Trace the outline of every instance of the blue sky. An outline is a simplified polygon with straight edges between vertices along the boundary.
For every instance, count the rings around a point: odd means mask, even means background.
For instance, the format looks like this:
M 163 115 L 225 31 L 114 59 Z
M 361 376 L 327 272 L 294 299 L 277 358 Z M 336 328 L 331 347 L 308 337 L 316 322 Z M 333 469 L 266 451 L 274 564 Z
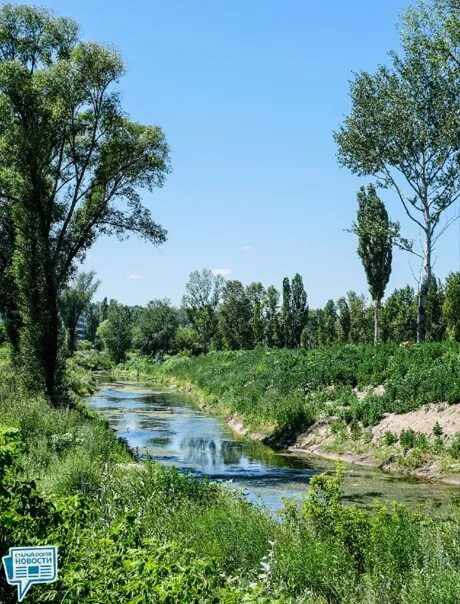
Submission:
M 256 0 L 132 0 L 128 2 L 54 0 L 37 4 L 48 6 L 59 14 L 75 18 L 81 25 L 84 37 L 117 47 L 126 61 L 127 73 L 120 85 L 124 106 L 133 119 L 162 126 L 171 147 L 172 172 L 162 189 L 144 196 L 156 219 L 169 231 L 168 243 L 156 249 L 134 238 L 123 242 L 106 238 L 97 242 L 85 263 L 85 270 L 95 269 L 102 282 L 97 297 L 109 296 L 128 304 L 142 304 L 157 297 L 168 297 L 179 304 L 189 272 L 200 268 L 220 269 L 230 278 L 280 285 L 283 276 L 299 272 L 303 276 L 311 307 L 322 305 L 330 298 L 337 298 L 349 290 L 368 291 L 353 236 L 343 231 L 355 217 L 357 188 L 368 181 L 358 179 L 337 164 L 332 133 L 349 109 L 348 84 L 352 71 L 371 70 L 386 59 L 387 50 L 398 47 L 396 20 L 409 4 L 407 0 L 368 1 Z M 453 226 L 439 247 L 435 271 L 442 279 L 449 271 L 458 269 L 458 228 Z M 412 272 L 419 272 L 417 261 L 398 251 L 388 290 L 415 282 Z M 405 233 L 417 237 L 392 194 L 384 196 L 391 218 L 400 219 Z

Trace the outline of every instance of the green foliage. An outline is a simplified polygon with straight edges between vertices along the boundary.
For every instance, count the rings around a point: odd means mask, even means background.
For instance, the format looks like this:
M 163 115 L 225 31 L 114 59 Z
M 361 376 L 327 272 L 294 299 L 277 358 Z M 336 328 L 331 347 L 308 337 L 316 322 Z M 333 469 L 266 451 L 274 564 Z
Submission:
M 97 335 L 102 342 L 110 358 L 116 363 L 120 363 L 125 359 L 127 351 L 131 344 L 131 320 L 130 313 L 128 308 L 112 300 L 108 309 L 108 318 L 101 323 L 97 331 Z
M 99 281 L 94 281 L 96 272 L 92 271 L 88 273 L 80 272 L 69 286 L 65 288 L 61 295 L 60 302 L 61 315 L 67 334 L 67 345 L 70 355 L 74 352 L 76 344 L 76 330 L 79 317 L 86 311 L 100 283 Z
M 391 341 L 399 343 L 406 341 L 414 341 L 416 337 L 416 316 L 417 310 L 415 293 L 411 287 L 407 287 L 395 290 L 388 298 L 385 303 L 382 312 L 382 336 L 385 341 Z
M 451 440 L 449 452 L 454 459 L 460 459 L 460 432 L 457 432 Z
M 28 596 L 32 604 L 52 601 L 107 604 L 114 602 L 205 603 L 239 604 L 246 601 L 261 604 L 293 604 L 299 602 L 348 604 L 361 602 L 397 604 L 422 602 L 444 604 L 444 596 L 458 593 L 460 579 L 457 565 L 459 519 L 451 512 L 438 524 L 401 506 L 376 506 L 366 509 L 341 504 L 343 478 L 341 474 L 313 476 L 303 506 L 287 501 L 280 520 L 275 520 L 266 512 L 225 487 L 150 462 L 135 463 L 104 422 L 88 411 L 52 409 L 43 398 L 26 398 L 0 355 L 0 415 L 6 426 L 0 429 L 0 556 L 19 543 L 59 545 L 60 579 L 52 585 L 34 586 Z M 16 594 L 1 575 L 0 580 L 0 601 L 13 604 Z M 252 373 L 263 377 L 271 367 L 268 359 L 260 356 Z M 302 351 L 291 352 L 281 368 L 285 376 L 296 369 L 295 357 Z M 210 354 L 230 361 L 265 351 Z M 381 350 L 377 347 L 374 365 L 382 370 Z M 279 363 L 283 354 L 289 351 L 273 351 L 273 360 Z M 344 401 L 351 394 L 344 388 L 336 395 Z M 194 358 L 167 361 L 178 364 L 198 361 Z M 346 362 L 351 359 L 351 352 L 343 356 L 342 377 Z
M 235 350 L 251 348 L 253 345 L 253 332 L 251 323 L 252 315 L 251 301 L 246 290 L 241 282 L 234 280 L 226 282 L 222 295 L 222 303 L 219 313 L 219 330 L 224 349 Z
M 457 344 L 447 342 L 439 343 L 433 342 L 422 345 L 398 346 L 393 344 L 365 345 L 338 345 L 327 348 L 310 350 L 259 350 L 232 352 L 214 352 L 204 357 L 168 359 L 165 363 L 151 367 L 150 374 L 154 379 L 173 379 L 179 382 L 192 383 L 209 402 L 224 414 L 235 413 L 241 416 L 250 428 L 260 429 L 275 439 L 288 433 L 292 439 L 312 420 L 323 413 L 334 414 L 332 403 L 337 406 L 336 413 L 349 424 L 353 419 L 365 426 L 373 426 L 387 412 L 403 413 L 430 403 L 442 402 L 455 403 L 460 401 L 459 368 L 460 351 Z M 381 394 L 372 393 L 372 389 L 363 397 L 358 398 L 352 389 L 356 387 L 364 388 L 385 385 L 385 391 Z
M 47 10 L 33 6 L 5 4 L 0 11 L 0 84 L 1 110 L 0 114 L 1 232 L 7 224 L 9 248 L 5 267 L 1 267 L 2 279 L 12 284 L 16 303 L 13 309 L 7 300 L 9 319 L 17 310 L 15 332 L 21 355 L 16 358 L 21 363 L 30 388 L 45 392 L 55 402 L 62 402 L 63 356 L 61 352 L 63 342 L 59 321 L 59 298 L 75 268 L 100 234 L 123 236 L 133 231 L 156 245 L 165 241 L 166 232 L 153 221 L 149 210 L 142 205 L 138 188 L 152 189 L 161 185 L 169 169 L 167 144 L 160 128 L 138 124 L 129 120 L 120 103 L 120 96 L 114 88 L 125 70 L 117 52 L 96 43 L 79 40 L 79 27 L 73 20 L 57 17 Z
M 158 355 L 160 357 L 167 353 L 175 352 L 176 334 L 179 324 L 179 320 L 178 311 L 172 307 L 169 300 L 164 300 L 156 300 L 149 302 L 146 308 L 140 310 L 133 325 L 133 344 L 142 354 L 152 356 Z
M 407 215 L 420 229 L 424 238 L 420 252 L 415 252 L 412 243 L 401 239 L 401 246 L 422 258 L 424 271 L 420 288 L 417 320 L 417 341 L 424 341 L 426 334 L 426 302 L 432 275 L 432 255 L 436 242 L 443 231 L 437 232 L 443 214 L 458 198 L 460 169 L 457 159 L 458 150 L 457 135 L 460 125 L 460 113 L 457 102 L 459 94 L 458 63 L 454 49 L 458 49 L 458 41 L 449 49 L 448 34 L 460 23 L 456 10 L 432 13 L 421 4 L 403 24 L 402 53 L 392 52 L 390 65 L 380 65 L 374 73 L 361 72 L 355 75 L 350 84 L 351 110 L 339 131 L 335 133 L 340 163 L 358 175 L 375 176 L 383 186 L 392 189 L 403 206 Z
M 386 431 L 384 435 L 384 443 L 386 446 L 390 446 L 398 441 L 398 437 L 397 436 L 394 432 L 390 431 Z
M 412 449 L 415 445 L 416 433 L 410 428 L 406 429 L 403 429 L 400 435 L 399 440 L 402 447 L 406 450 Z
M 221 299 L 224 282 L 223 278 L 219 275 L 214 275 L 209 269 L 204 269 L 200 272 L 195 270 L 190 274 L 189 279 L 185 287 L 186 292 L 183 298 L 182 303 L 193 326 L 197 335 L 199 350 L 206 353 L 210 348 L 211 343 L 216 336 L 218 326 L 217 307 Z
M 436 423 L 433 427 L 432 431 L 434 436 L 439 438 L 440 437 L 441 437 L 443 433 L 443 429 L 442 428 L 437 421 Z
M 378 320 L 380 303 L 383 297 L 391 273 L 392 253 L 393 242 L 399 227 L 390 222 L 385 206 L 377 194 L 374 186 L 370 185 L 366 188 L 362 186 L 358 193 L 358 204 L 357 219 L 350 230 L 358 236 L 358 252 L 366 274 L 370 294 L 374 303 L 374 341 L 379 340 Z
M 443 307 L 443 314 L 446 320 L 448 332 L 451 338 L 460 341 L 460 273 L 450 273 L 446 279 L 445 292 L 445 297 Z
M 7 329 L 6 325 L 4 321 L 0 320 L 0 345 L 4 344 L 8 340 L 8 336 Z

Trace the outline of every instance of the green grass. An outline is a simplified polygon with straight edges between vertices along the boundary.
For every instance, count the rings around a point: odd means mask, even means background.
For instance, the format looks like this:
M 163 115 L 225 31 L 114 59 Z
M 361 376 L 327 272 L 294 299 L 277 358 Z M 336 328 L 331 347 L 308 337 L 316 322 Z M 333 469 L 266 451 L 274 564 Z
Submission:
M 175 381 L 180 384 L 190 384 L 221 414 L 238 414 L 250 429 L 265 431 L 273 437 L 289 428 L 293 437 L 317 417 L 337 415 L 349 424 L 355 420 L 365 427 L 374 425 L 386 412 L 403 413 L 428 403 L 445 402 L 450 404 L 460 402 L 460 345 L 451 341 L 403 347 L 392 344 L 368 345 L 343 345 L 314 350 L 270 350 L 262 349 L 232 352 L 216 352 L 200 357 L 174 357 L 161 364 L 147 366 L 144 360 L 127 362 L 125 368 L 133 372 L 139 367 L 142 375 L 158 380 Z M 360 400 L 356 395 L 356 389 L 385 385 L 384 395 L 376 395 L 370 392 Z
M 82 408 L 52 410 L 42 398 L 30 398 L 21 388 L 8 365 L 8 355 L 0 350 L 0 472 L 0 556 L 12 545 L 53 543 L 59 546 L 60 578 L 54 585 L 34 586 L 27 596 L 28 603 L 56 602 L 61 604 L 164 603 L 241 603 L 376 604 L 457 603 L 460 586 L 460 572 L 458 566 L 460 525 L 458 513 L 452 509 L 436 520 L 398 505 L 366 509 L 341 505 L 341 475 L 316 477 L 302 506 L 287 504 L 279 521 L 224 487 L 186 475 L 154 463 L 136 463 L 105 422 Z M 7 604 L 17 601 L 15 592 L 0 575 L 0 602 Z

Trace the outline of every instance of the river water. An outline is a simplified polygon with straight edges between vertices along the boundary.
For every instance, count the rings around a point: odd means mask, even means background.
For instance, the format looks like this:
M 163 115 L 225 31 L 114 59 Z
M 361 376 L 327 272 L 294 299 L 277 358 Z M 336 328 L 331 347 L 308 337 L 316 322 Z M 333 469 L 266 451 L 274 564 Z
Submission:
M 150 457 L 163 464 L 176 466 L 179 470 L 221 481 L 230 481 L 231 485 L 242 489 L 252 501 L 259 501 L 274 512 L 281 507 L 283 498 L 301 498 L 306 492 L 310 478 L 316 473 L 334 469 L 335 463 L 314 458 L 276 452 L 261 444 L 236 436 L 222 421 L 201 411 L 190 398 L 174 389 L 170 389 L 159 386 L 124 382 L 101 383 L 100 390 L 89 400 L 89 405 L 105 417 L 120 436 L 141 455 Z M 419 504 L 427 504 L 443 508 L 452 503 L 460 504 L 460 488 L 411 479 L 394 477 L 377 470 L 348 464 L 345 468 L 345 501 L 368 505 L 375 499 L 401 501 L 412 506 Z

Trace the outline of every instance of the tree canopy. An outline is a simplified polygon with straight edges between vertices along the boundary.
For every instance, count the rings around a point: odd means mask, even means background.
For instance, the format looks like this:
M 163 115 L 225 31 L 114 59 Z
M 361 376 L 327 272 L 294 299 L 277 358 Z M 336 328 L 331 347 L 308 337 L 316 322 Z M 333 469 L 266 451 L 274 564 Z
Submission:
M 139 124 L 129 119 L 122 108 L 116 86 L 124 72 L 123 62 L 117 52 L 96 43 L 81 41 L 77 24 L 69 19 L 55 17 L 50 11 L 40 8 L 7 4 L 0 9 L 0 215 L 11 221 L 12 252 L 9 261 L 17 294 L 19 345 L 21 358 L 31 382 L 38 386 L 42 384 L 50 398 L 54 400 L 59 383 L 59 355 L 58 298 L 60 292 L 89 248 L 100 234 L 123 236 L 134 233 L 155 244 L 163 243 L 166 231 L 153 220 L 149 209 L 142 205 L 139 188 L 151 190 L 162 185 L 169 168 L 168 147 L 160 127 Z

